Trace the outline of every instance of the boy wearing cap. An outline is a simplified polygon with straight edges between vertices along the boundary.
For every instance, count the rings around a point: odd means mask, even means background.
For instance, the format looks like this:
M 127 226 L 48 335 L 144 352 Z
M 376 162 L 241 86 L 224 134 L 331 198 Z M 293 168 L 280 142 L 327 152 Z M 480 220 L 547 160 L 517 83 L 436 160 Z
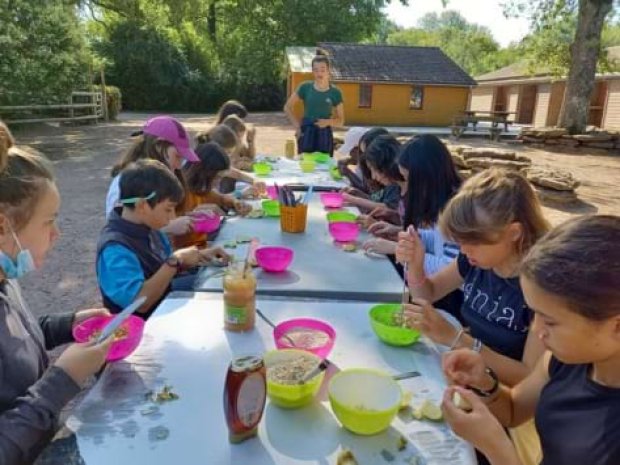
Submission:
M 120 206 L 113 209 L 100 235 L 97 251 L 96 265 L 98 281 L 105 306 L 114 314 L 142 295 L 148 299 L 136 314 L 146 319 L 170 290 L 173 279 L 180 270 L 204 264 L 217 257 L 227 263 L 229 257 L 221 248 L 201 249 L 194 247 L 182 248 L 173 252 L 169 240 L 161 231 L 175 216 L 175 207 L 183 199 L 183 189 L 175 175 L 162 163 L 152 160 L 141 160 L 126 166 L 120 178 Z

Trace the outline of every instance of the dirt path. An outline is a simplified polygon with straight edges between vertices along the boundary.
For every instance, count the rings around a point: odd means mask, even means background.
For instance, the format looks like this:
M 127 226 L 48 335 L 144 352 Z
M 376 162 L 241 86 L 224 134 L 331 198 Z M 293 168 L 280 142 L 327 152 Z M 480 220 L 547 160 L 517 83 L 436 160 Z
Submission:
M 110 168 L 130 142 L 129 134 L 138 129 L 149 116 L 145 114 L 122 114 L 119 122 L 72 128 L 47 126 L 27 127 L 14 132 L 19 144 L 29 145 L 41 151 L 53 160 L 63 203 L 59 220 L 62 235 L 42 270 L 27 277 L 22 282 L 26 297 L 35 314 L 67 311 L 99 304 L 100 298 L 96 283 L 94 264 L 97 238 L 104 221 L 104 203 L 109 181 Z M 569 169 L 582 184 L 578 191 L 581 202 L 569 208 L 544 208 L 554 225 L 571 215 L 596 212 L 620 214 L 620 157 L 596 155 L 581 155 L 558 154 L 517 146 L 516 150 L 531 157 L 535 165 Z M 292 137 L 292 132 L 282 113 L 252 114 L 249 120 L 257 126 L 258 153 L 283 154 L 285 139 Z M 176 115 L 190 131 L 195 132 L 205 128 L 214 121 L 212 115 Z M 467 138 L 463 143 L 474 146 L 491 145 L 507 148 L 505 144 L 493 144 Z

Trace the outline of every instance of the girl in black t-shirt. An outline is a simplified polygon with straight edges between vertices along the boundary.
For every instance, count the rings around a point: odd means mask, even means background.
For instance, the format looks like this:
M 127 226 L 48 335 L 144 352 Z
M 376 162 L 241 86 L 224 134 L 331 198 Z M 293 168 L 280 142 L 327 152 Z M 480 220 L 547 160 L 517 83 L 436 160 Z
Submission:
M 521 463 L 502 427 L 519 425 L 534 416 L 542 447 L 542 465 L 620 465 L 620 247 L 620 217 L 599 215 L 582 217 L 568 221 L 548 234 L 533 247 L 523 262 L 520 280 L 527 303 L 536 316 L 531 331 L 549 351 L 528 377 L 512 389 L 498 384 L 480 355 L 466 349 L 451 352 L 444 358 L 444 373 L 453 384 L 473 388 L 486 399 L 486 404 L 469 389 L 453 386 L 446 390 L 443 403 L 444 416 L 458 435 L 471 442 L 488 457 L 492 465 L 517 465 Z M 459 410 L 454 400 L 455 391 L 470 404 L 468 411 Z

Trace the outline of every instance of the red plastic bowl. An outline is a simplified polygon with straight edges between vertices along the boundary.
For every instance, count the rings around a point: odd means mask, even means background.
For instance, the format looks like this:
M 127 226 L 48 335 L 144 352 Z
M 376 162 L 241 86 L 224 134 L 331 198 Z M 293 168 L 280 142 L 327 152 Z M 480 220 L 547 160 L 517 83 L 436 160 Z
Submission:
M 286 247 L 272 246 L 265 246 L 257 249 L 255 253 L 256 260 L 259 266 L 268 272 L 282 272 L 286 270 L 293 260 L 294 252 L 292 249 Z
M 216 231 L 220 227 L 221 221 L 221 217 L 215 214 L 211 215 L 204 213 L 206 214 L 198 214 L 193 216 L 193 230 L 198 233 L 211 233 Z
M 145 321 L 135 315 L 131 315 L 120 325 L 128 330 L 128 334 L 126 338 L 116 341 L 112 343 L 106 359 L 110 362 L 121 360 L 127 357 L 137 348 L 141 341 L 144 329 Z M 73 328 L 73 336 L 75 341 L 79 343 L 89 342 L 91 335 L 96 331 L 101 331 L 114 316 L 95 316 L 80 323 Z
M 310 352 L 324 359 L 327 358 L 335 343 L 336 333 L 333 327 L 327 323 L 321 320 L 306 318 L 299 318 L 285 321 L 277 325 L 273 332 L 275 342 L 277 349 L 287 349 L 294 348 Z M 310 344 L 304 344 L 304 342 L 312 343 L 312 337 L 318 344 L 323 338 L 327 340 L 323 343 L 318 345 Z M 296 342 L 299 341 L 299 345 L 294 345 L 290 342 Z M 308 332 L 307 336 L 303 335 L 304 332 Z M 289 341 L 286 336 L 292 338 Z
M 330 234 L 336 241 L 341 242 L 352 242 L 356 240 L 358 236 L 360 231 L 360 227 L 358 223 L 344 222 L 333 222 L 328 225 Z
M 266 188 L 266 192 L 268 196 L 271 200 L 277 200 L 278 198 L 277 192 L 275 186 L 267 186 Z
M 330 208 L 341 208 L 344 202 L 344 199 L 341 193 L 333 192 L 326 192 L 320 194 L 321 201 L 325 207 Z

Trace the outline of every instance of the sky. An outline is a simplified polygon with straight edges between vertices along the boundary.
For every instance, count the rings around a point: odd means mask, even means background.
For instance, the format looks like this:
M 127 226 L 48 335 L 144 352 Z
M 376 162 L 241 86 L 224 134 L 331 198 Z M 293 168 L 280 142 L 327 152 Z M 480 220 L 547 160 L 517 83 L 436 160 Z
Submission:
M 528 33 L 528 20 L 522 18 L 514 19 L 505 19 L 501 4 L 506 0 L 449 0 L 446 9 L 456 10 L 470 22 L 488 27 L 496 41 L 502 46 L 506 46 L 510 43 L 519 41 Z M 392 0 L 391 4 L 385 9 L 389 19 L 402 27 L 415 27 L 419 18 L 430 12 L 435 12 L 439 14 L 444 10 L 441 0 L 409 0 L 409 6 L 405 7 L 397 0 Z

